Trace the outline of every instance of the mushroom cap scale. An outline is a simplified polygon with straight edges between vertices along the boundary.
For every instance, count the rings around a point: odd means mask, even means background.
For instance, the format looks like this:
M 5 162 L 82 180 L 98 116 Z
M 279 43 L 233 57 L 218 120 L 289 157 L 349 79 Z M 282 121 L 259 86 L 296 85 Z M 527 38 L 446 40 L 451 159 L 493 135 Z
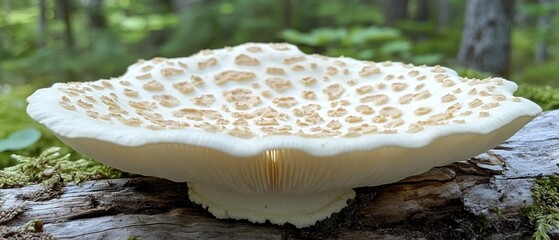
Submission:
M 261 219 L 241 214 L 250 210 L 230 206 L 206 194 L 224 189 L 231 191 L 231 199 L 243 199 L 233 194 L 281 194 L 306 198 L 312 193 L 325 195 L 327 207 L 306 212 L 310 220 L 302 222 L 269 209 L 256 210 L 268 214 L 266 218 L 276 223 L 289 222 L 303 226 L 326 217 L 353 196 L 346 191 L 355 187 L 385 184 L 426 171 L 431 168 L 467 158 L 487 150 L 505 140 L 542 111 L 532 101 L 512 96 L 518 85 L 500 78 L 480 80 L 459 77 L 453 70 L 438 66 L 432 67 L 390 62 L 378 63 L 305 54 L 292 45 L 248 43 L 230 48 L 207 50 L 186 58 L 141 60 L 129 67 L 126 73 L 118 78 L 81 83 L 58 83 L 49 88 L 40 89 L 28 98 L 28 112 L 30 116 L 50 129 L 71 147 L 106 164 L 126 171 L 191 183 L 191 198 L 207 206 L 216 216 L 226 217 L 225 211 L 236 218 Z M 267 206 L 275 206 L 272 199 L 264 198 Z M 276 209 L 283 209 L 280 201 Z
M 87 83 L 58 83 L 50 88 L 39 90 L 29 98 L 28 114 L 58 134 L 70 138 L 93 138 L 127 146 L 135 146 L 163 142 L 183 143 L 217 149 L 235 156 L 253 156 L 269 149 L 298 149 L 317 156 L 329 156 L 347 152 L 371 149 L 388 146 L 421 147 L 439 137 L 453 134 L 474 133 L 486 134 L 519 117 L 537 115 L 541 110 L 537 105 L 525 99 L 511 96 L 517 87 L 515 83 L 498 78 L 482 80 L 461 78 L 452 70 L 442 67 L 414 66 L 396 62 L 376 63 L 360 61 L 348 58 L 332 58 L 315 55 L 306 55 L 292 45 L 247 43 L 235 47 L 202 52 L 186 58 L 143 60 L 129 67 L 125 75 L 114 79 Z M 243 128 L 250 134 L 244 137 L 235 135 L 237 119 L 248 123 Z M 198 110 L 200 117 L 196 118 L 189 115 L 177 117 L 175 113 L 184 109 Z M 298 117 L 296 112 L 311 105 L 319 105 L 323 107 Z M 208 118 L 202 111 L 220 111 L 220 118 Z M 271 109 L 265 117 L 253 115 L 265 108 Z M 383 109 L 393 109 L 401 114 L 386 116 Z M 306 67 L 304 71 L 293 71 L 290 67 L 296 64 Z M 341 123 L 337 130 L 327 126 L 333 120 Z M 282 70 L 283 74 L 267 73 L 270 68 Z M 285 129 L 279 137 L 273 129 Z M 421 131 L 409 131 L 415 126 L 421 126 Z M 340 68 L 339 73 L 332 75 L 332 68 Z M 416 114 L 426 108 L 430 108 L 429 113 Z M 365 111 L 359 105 L 369 106 L 371 110 Z M 161 119 L 153 119 L 150 115 L 159 114 Z M 448 109 L 460 102 L 458 109 Z M 365 128 L 377 131 L 358 131 Z M 144 115 L 137 112 L 144 109 Z M 199 63 L 206 67 L 198 68 Z M 340 114 L 331 114 L 335 110 Z

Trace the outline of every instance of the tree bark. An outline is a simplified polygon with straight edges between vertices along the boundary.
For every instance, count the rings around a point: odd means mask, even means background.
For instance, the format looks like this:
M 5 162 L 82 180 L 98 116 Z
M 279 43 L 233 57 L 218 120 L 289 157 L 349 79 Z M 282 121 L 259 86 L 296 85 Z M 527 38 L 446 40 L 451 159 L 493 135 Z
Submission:
M 388 24 L 392 24 L 396 21 L 406 19 L 408 16 L 407 5 L 408 7 L 408 0 L 388 0 L 390 1 L 386 1 L 387 7 L 387 19 Z
M 417 4 L 417 8 L 415 18 L 416 21 L 425 21 L 429 20 L 429 1 L 427 0 L 418 0 Z
M 514 1 L 510 0 L 494 0 L 490 1 L 482 0 L 468 0 L 466 8 L 464 28 L 460 45 L 460 49 L 457 58 L 457 62 L 466 67 L 495 74 L 502 76 L 508 76 L 509 72 L 511 32 L 513 19 Z
M 56 5 L 60 19 L 62 20 L 65 28 L 64 35 L 64 39 L 65 45 L 67 49 L 72 51 L 74 48 L 75 42 L 74 44 L 74 39 L 71 18 L 71 10 L 70 5 L 68 0 L 57 0 Z
M 549 58 L 548 47 L 548 39 L 547 35 L 552 31 L 552 24 L 553 16 L 557 13 L 553 6 L 554 0 L 539 0 L 540 7 L 547 9 L 547 13 L 542 15 L 538 17 L 537 27 L 537 31 L 542 35 L 538 40 L 536 44 L 535 58 L 535 62 L 539 63 L 543 62 Z
M 284 29 L 291 28 L 292 26 L 292 14 L 293 16 L 292 5 L 291 0 L 282 0 L 283 18 L 283 27 Z
M 165 45 L 170 39 L 173 32 L 172 30 L 165 28 L 161 29 L 157 29 L 149 31 L 148 35 L 144 41 L 147 47 L 152 51 L 157 52 L 160 47 Z M 146 5 L 155 9 L 151 10 L 163 15 L 169 14 L 173 14 L 176 12 L 175 7 L 175 0 L 149 0 L 150 4 Z
M 161 8 L 161 13 L 171 13 L 175 11 L 175 7 L 174 0 L 155 0 L 153 4 L 161 5 L 162 9 Z
M 107 24 L 103 9 L 103 0 L 90 0 L 87 5 L 87 15 L 89 22 L 89 27 L 94 30 L 101 30 L 106 28 Z
M 39 15 L 38 24 L 39 22 L 38 31 L 38 37 L 37 42 L 38 48 L 43 48 L 46 46 L 47 36 L 47 24 L 46 9 L 46 5 L 45 0 L 39 0 L 39 6 L 38 4 L 39 10 Z
M 451 19 L 450 17 L 452 13 L 452 10 L 451 5 L 449 0 L 437 0 L 437 26 L 438 30 L 444 30 L 448 29 L 450 20 Z
M 175 13 L 180 15 L 182 18 L 186 18 L 189 13 L 189 12 L 192 7 L 191 5 L 197 2 L 197 0 L 175 0 L 173 3 L 173 8 L 175 9 Z
M 32 197 L 43 191 L 41 184 L 12 189 L 0 189 L 0 201 L 3 209 L 24 209 L 25 211 L 3 225 L 10 227 L 20 226 L 33 219 L 40 219 L 44 224 L 43 230 L 61 239 L 124 239 L 134 236 L 144 239 L 213 239 L 218 238 L 241 239 L 285 239 L 300 238 L 315 239 L 319 238 L 340 239 L 529 239 L 533 230 L 522 216 L 521 209 L 532 203 L 531 187 L 535 178 L 559 173 L 558 161 L 559 151 L 559 110 L 542 114 L 501 145 L 479 156 L 445 166 L 434 168 L 426 173 L 383 186 L 359 188 L 355 199 L 350 201 L 348 207 L 311 227 L 303 229 L 297 229 L 290 225 L 253 224 L 246 221 L 219 220 L 188 200 L 186 183 L 176 183 L 161 179 L 143 177 L 128 179 L 89 181 L 79 185 L 69 184 L 65 186 L 59 198 L 35 202 Z

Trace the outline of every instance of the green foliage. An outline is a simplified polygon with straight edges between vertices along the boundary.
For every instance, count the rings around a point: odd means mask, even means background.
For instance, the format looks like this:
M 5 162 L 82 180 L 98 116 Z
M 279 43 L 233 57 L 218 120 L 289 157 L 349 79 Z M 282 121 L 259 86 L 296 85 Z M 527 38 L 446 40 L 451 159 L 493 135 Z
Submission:
M 72 182 L 79 183 L 86 180 L 98 179 L 115 178 L 123 176 L 123 173 L 94 161 L 90 159 L 86 159 L 70 160 L 70 154 L 62 155 L 60 147 L 53 147 L 47 149 L 36 157 L 29 157 L 18 155 L 11 155 L 17 161 L 16 165 L 0 170 L 0 188 L 5 188 L 21 186 L 30 183 L 47 183 L 53 179 L 61 178 L 65 182 Z
M 519 11 L 523 16 L 525 22 L 534 23 L 538 21 L 540 17 L 550 16 L 550 26 L 544 27 L 534 25 L 521 27 L 516 28 L 513 32 L 512 40 L 513 48 L 511 59 L 511 69 L 513 69 L 515 74 L 515 78 L 523 82 L 532 84 L 545 86 L 548 85 L 555 88 L 559 88 L 559 80 L 558 82 L 559 70 L 557 67 L 559 63 L 559 51 L 558 53 L 559 32 L 556 27 L 559 23 L 559 14 L 554 14 L 559 8 L 559 2 L 555 1 L 550 1 L 546 4 L 535 1 L 528 1 L 519 5 Z M 547 50 L 548 58 L 544 63 L 535 62 L 536 44 L 543 43 L 547 44 Z
M 9 14 L 7 12 L 0 10 L 0 31 L 0 39 L 9 36 L 12 41 L 7 42 L 7 41 L 0 45 L 0 57 L 8 59 L 23 55 L 29 53 L 31 46 L 35 44 L 36 33 L 35 24 L 34 26 L 35 21 L 38 17 L 38 13 L 34 8 L 30 8 L 13 9 Z
M 559 229 L 559 175 L 553 175 L 547 177 L 536 179 L 532 187 L 532 197 L 534 201 L 533 205 L 527 207 L 522 210 L 524 214 L 535 226 L 534 238 L 540 240 L 550 240 L 549 233 L 555 229 Z
M 28 116 L 25 110 L 26 105 L 25 98 L 31 94 L 36 88 L 36 87 L 29 85 L 25 86 L 17 87 L 5 93 L 0 93 L 0 123 L 0 139 L 5 139 L 15 132 L 22 129 L 30 128 L 38 130 L 41 136 L 36 142 L 29 146 L 19 150 L 12 150 L 0 151 L 0 169 L 13 164 L 14 163 L 10 156 L 11 154 L 32 155 L 37 155 L 43 150 L 49 147 L 56 146 L 61 147 L 64 153 L 76 153 L 59 140 L 47 129 L 37 123 Z M 76 159 L 83 157 L 79 154 L 74 154 Z M 34 136 L 29 135 L 30 139 L 26 143 L 30 143 Z M 37 135 L 37 133 L 31 133 L 31 135 Z
M 374 24 L 380 24 L 384 22 L 384 15 L 378 7 L 370 3 L 364 2 L 360 0 L 347 0 L 343 1 L 333 1 L 326 4 L 321 4 L 318 6 L 317 17 L 326 18 L 335 25 L 344 26 L 349 26 L 359 24 L 369 25 Z M 341 13 L 352 13 L 350 14 L 339 14 Z
M 0 93 L 0 102 L 3 104 L 0 104 L 0 120 L 2 124 L 0 124 L 0 138 L 5 138 L 15 130 L 24 128 L 32 124 L 33 122 L 27 115 L 25 112 L 25 99 L 31 92 L 32 94 L 34 88 L 30 86 L 25 86 L 11 90 L 6 93 Z
M 559 18 L 556 13 L 557 9 L 559 9 L 559 2 L 555 1 L 550 1 L 546 3 L 534 2 L 527 2 L 519 6 L 520 12 L 524 14 L 529 18 L 535 18 L 545 16 L 551 16 L 551 26 L 547 28 L 539 28 L 535 29 L 535 34 L 533 34 L 532 39 L 543 40 L 548 42 L 557 40 L 559 37 L 559 31 L 552 27 L 559 24 Z
M 535 57 L 533 30 L 519 30 L 514 32 L 512 41 L 515 49 L 512 53 L 511 60 L 511 70 L 513 68 L 514 78 L 521 82 L 535 85 L 548 86 L 555 88 L 559 88 L 559 62 L 559 58 L 553 58 L 554 55 L 557 55 L 557 47 L 548 46 L 548 51 L 552 58 L 544 62 L 536 64 L 534 61 Z M 559 36 L 553 41 L 559 42 Z
M 559 58 L 558 60 L 543 63 L 524 69 L 524 71 L 517 74 L 517 79 L 522 82 L 529 83 L 535 85 L 545 86 L 547 85 L 555 88 L 559 88 Z
M 184 56 L 192 54 L 202 49 L 213 48 L 235 45 L 249 41 L 252 42 L 272 42 L 278 40 L 277 34 L 285 25 L 280 9 L 282 9 L 281 1 L 268 1 L 240 0 L 236 1 L 228 0 L 219 1 L 195 2 L 180 10 L 181 14 L 180 25 L 176 26 L 171 33 L 168 42 L 159 49 L 160 54 L 167 56 Z M 301 4 L 313 4 L 309 1 Z
M 32 92 L 33 88 L 30 86 L 26 86 L 17 88 L 7 93 L 0 94 L 0 111 L 0 138 L 6 138 L 15 131 L 25 128 L 32 127 L 38 127 L 33 120 L 29 118 L 25 112 L 25 98 Z M 0 169 L 4 167 L 10 163 L 9 155 L 14 152 L 10 151 L 0 152 Z M 36 145 L 26 149 L 31 152 L 36 151 Z M 48 138 L 48 135 L 44 138 Z
M 432 22 L 418 22 L 409 20 L 399 22 L 396 27 L 412 42 L 413 48 L 413 55 L 417 56 L 428 55 L 439 55 L 439 60 L 452 60 L 458 52 L 462 34 L 461 29 L 457 28 L 453 28 L 443 31 L 437 30 Z
M 109 15 L 109 22 L 115 29 L 119 39 L 120 39 L 125 43 L 138 43 L 147 37 L 151 31 L 156 31 L 176 25 L 179 21 L 179 16 L 172 14 L 152 14 L 133 16 L 126 16 L 124 12 L 116 10 Z
M 390 60 L 432 65 L 448 63 L 456 55 L 460 41 L 464 1 L 451 1 L 452 15 L 448 21 L 446 29 L 437 29 L 435 4 L 429 4 L 430 12 L 428 21 L 417 21 L 412 18 L 417 15 L 418 1 L 410 1 L 407 7 L 409 18 L 388 23 L 386 7 L 379 1 L 345 0 L 302 1 L 228 0 L 175 2 L 171 1 L 140 1 L 118 0 L 104 1 L 100 13 L 106 20 L 106 26 L 95 29 L 90 27 L 88 1 L 70 1 L 72 32 L 76 44 L 71 48 L 64 43 L 65 28 L 54 0 L 45 0 L 47 23 L 45 36 L 39 36 L 38 25 L 39 13 L 37 4 L 27 1 L 6 1 L 0 13 L 0 82 L 15 84 L 35 82 L 45 86 L 54 82 L 77 81 L 87 81 L 121 75 L 127 66 L 139 58 L 149 58 L 159 55 L 171 57 L 189 55 L 201 49 L 233 45 L 248 41 L 263 42 L 285 40 L 303 45 L 304 50 L 335 56 L 341 55 L 377 61 Z M 515 26 L 513 40 L 512 69 L 521 76 L 512 78 L 536 84 L 545 84 L 557 87 L 553 62 L 542 68 L 531 68 L 535 48 L 534 38 L 547 41 L 552 58 L 556 58 L 559 33 L 555 28 L 539 29 L 535 27 L 536 18 L 549 14 L 559 6 L 557 1 L 545 6 L 531 0 L 518 5 L 523 25 Z M 559 15 L 554 14 L 551 27 L 559 24 Z M 40 38 L 47 44 L 43 48 L 38 45 Z
M 380 61 L 389 60 L 398 60 L 411 62 L 417 64 L 438 64 L 442 59 L 442 55 L 434 53 L 419 55 L 414 55 L 413 51 L 412 42 L 396 28 L 369 26 L 371 27 L 338 28 L 317 28 L 307 33 L 303 33 L 292 29 L 282 31 L 281 36 L 284 40 L 301 46 L 306 50 L 314 52 L 319 52 L 331 56 L 344 56 L 353 57 L 359 59 Z
M 5 139 L 0 139 L 0 152 L 8 150 L 18 150 L 26 148 L 38 141 L 41 136 L 41 132 L 34 128 L 26 128 L 21 130 L 20 130 L 11 134 Z
M 536 230 L 533 235 L 535 240 L 550 240 L 551 238 L 550 239 L 549 233 L 555 229 L 559 229 L 559 212 L 554 212 L 539 218 L 536 223 Z
M 533 29 L 526 30 L 522 30 L 518 29 L 512 32 L 512 36 L 511 43 L 514 49 L 511 53 L 511 69 L 514 74 L 518 74 L 534 65 L 535 43 L 533 37 Z
M 116 39 L 112 36 L 105 34 L 101 34 L 95 37 L 96 41 L 88 45 L 89 51 L 85 54 L 77 54 L 74 52 L 63 49 L 50 48 L 37 50 L 34 54 L 9 61 L 0 62 L 0 69 L 5 70 L 0 72 L 0 81 L 18 86 L 22 83 L 34 83 L 42 86 L 49 85 L 56 82 L 79 81 L 87 81 L 121 75 L 126 67 L 142 56 L 142 55 L 131 51 L 132 50 L 120 43 L 115 43 Z M 108 63 L 101 66 L 100 63 Z M 150 57 L 147 55 L 143 55 L 144 57 Z

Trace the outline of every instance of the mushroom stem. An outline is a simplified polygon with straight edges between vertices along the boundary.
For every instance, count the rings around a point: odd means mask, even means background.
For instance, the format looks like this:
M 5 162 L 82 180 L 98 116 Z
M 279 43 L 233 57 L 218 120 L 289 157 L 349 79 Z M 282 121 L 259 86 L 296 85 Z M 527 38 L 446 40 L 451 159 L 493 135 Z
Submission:
M 236 192 L 225 188 L 210 187 L 193 183 L 189 183 L 189 196 L 192 201 L 203 206 L 217 218 L 222 219 L 245 219 L 255 223 L 263 223 L 267 221 L 274 224 L 282 224 L 289 223 L 298 228 L 308 227 L 314 224 L 318 221 L 330 217 L 332 213 L 338 212 L 343 208 L 347 206 L 347 201 L 355 197 L 355 192 L 351 189 L 334 190 L 311 194 L 298 195 L 279 192 L 269 192 L 261 194 L 249 194 Z

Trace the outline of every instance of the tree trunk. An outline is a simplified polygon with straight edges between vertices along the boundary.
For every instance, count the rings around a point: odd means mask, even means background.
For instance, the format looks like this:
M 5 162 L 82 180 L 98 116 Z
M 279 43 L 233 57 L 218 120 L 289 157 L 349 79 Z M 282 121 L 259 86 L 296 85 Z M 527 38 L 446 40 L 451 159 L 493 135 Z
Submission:
M 171 13 L 175 11 L 175 7 L 174 0 L 157 0 L 152 3 L 152 4 L 156 4 L 161 6 L 162 8 L 160 12 L 163 13 Z
M 39 17 L 38 24 L 39 22 L 38 31 L 38 37 L 37 42 L 38 48 L 43 48 L 46 46 L 47 36 L 47 24 L 46 9 L 46 5 L 45 0 L 39 0 L 39 6 L 38 4 L 39 10 Z
M 180 15 L 182 19 L 180 20 L 184 20 L 186 19 L 190 9 L 192 8 L 192 4 L 196 3 L 196 0 L 175 0 L 173 3 L 173 8 L 175 9 L 175 13 Z
M 530 23 L 529 14 L 527 11 L 518 11 L 516 12 L 515 13 L 515 26 L 518 27 L 522 28 L 533 27 Z M 522 6 L 526 4 L 530 4 L 528 3 L 535 0 L 516 0 L 515 3 L 518 6 Z
M 74 48 L 74 41 L 72 25 L 71 18 L 71 10 L 70 5 L 68 0 L 57 0 L 56 3 L 57 8 L 60 19 L 63 21 L 65 29 L 64 34 L 64 39 L 65 45 L 68 50 L 73 50 Z
M 188 200 L 186 183 L 176 183 L 161 179 L 144 177 L 93 181 L 86 182 L 79 185 L 69 184 L 58 190 L 60 197 L 48 200 L 33 200 L 40 193 L 45 193 L 44 186 L 35 185 L 11 189 L 0 189 L 0 202 L 4 205 L 0 211 L 0 231 L 14 231 L 30 220 L 37 219 L 43 221 L 42 230 L 61 239 L 126 239 L 133 236 L 143 239 L 212 239 L 220 238 L 239 239 L 291 239 L 295 238 L 320 239 L 529 239 L 533 230 L 521 213 L 523 207 L 532 204 L 531 189 L 534 179 L 559 173 L 557 165 L 559 151 L 559 110 L 542 114 L 501 145 L 481 155 L 459 162 L 433 169 L 425 173 L 388 185 L 355 189 L 358 195 L 343 210 L 309 228 L 297 229 L 290 225 L 254 224 L 245 221 L 219 220 Z
M 156 29 L 149 31 L 148 35 L 144 41 L 147 47 L 150 51 L 157 52 L 160 47 L 166 45 L 171 37 L 173 31 L 164 27 L 163 29 Z M 146 6 L 154 8 L 155 12 L 163 15 L 170 14 L 168 15 L 176 13 L 175 6 L 175 2 L 172 0 L 150 0 L 148 5 Z
M 291 28 L 292 26 L 292 13 L 293 13 L 292 9 L 292 5 L 291 0 L 282 0 L 283 18 L 283 27 L 284 29 Z
M 509 71 L 511 32 L 513 19 L 514 1 L 510 0 L 468 0 L 466 8 L 464 28 L 460 45 L 460 49 L 457 58 L 458 63 L 466 67 L 495 74 L 502 76 L 508 76 Z
M 103 9 L 103 0 L 90 0 L 87 5 L 87 15 L 89 22 L 89 27 L 94 30 L 99 30 L 106 29 L 107 25 L 106 20 Z
M 0 35 L 2 47 L 5 49 L 11 49 L 12 47 L 12 42 L 10 37 L 9 34 L 6 34 L 6 31 L 3 31 Z M 5 14 L 4 16 L 0 15 L 0 20 L 5 22 L 8 15 L 9 16 L 10 14 L 12 9 L 10 0 L 3 0 L 2 3 L 2 7 Z
M 549 58 L 548 47 L 548 36 L 551 30 L 553 17 L 556 13 L 556 11 L 553 6 L 554 0 L 539 0 L 540 7 L 546 9 L 547 13 L 542 15 L 538 17 L 537 30 L 542 36 L 538 40 L 536 44 L 535 57 L 535 62 L 539 63 L 543 62 Z
M 429 1 L 427 0 L 418 0 L 416 13 L 415 18 L 416 21 L 425 21 L 429 20 Z
M 450 20 L 451 19 L 450 17 L 452 13 L 452 10 L 451 5 L 449 0 L 437 0 L 437 26 L 438 30 L 443 31 L 447 29 L 448 29 Z
M 406 19 L 408 16 L 407 5 L 408 7 L 408 0 L 388 0 L 387 2 L 386 0 L 387 8 L 387 20 L 388 24 L 392 24 L 396 21 Z

